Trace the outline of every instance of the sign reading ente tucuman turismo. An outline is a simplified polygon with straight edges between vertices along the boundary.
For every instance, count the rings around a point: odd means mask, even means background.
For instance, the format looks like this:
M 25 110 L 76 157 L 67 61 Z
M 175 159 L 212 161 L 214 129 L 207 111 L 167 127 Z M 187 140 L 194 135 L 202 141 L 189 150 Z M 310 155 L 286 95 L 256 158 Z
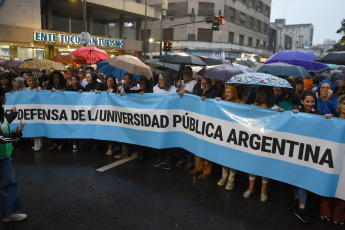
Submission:
M 70 44 L 80 44 L 80 35 L 59 34 L 55 33 L 45 32 L 41 32 L 35 31 L 33 36 L 35 42 L 49 42 L 53 43 Z M 95 37 L 91 37 L 89 44 L 91 45 L 109 47 L 114 47 L 123 48 L 124 46 L 124 41 L 122 40 L 107 39 Z

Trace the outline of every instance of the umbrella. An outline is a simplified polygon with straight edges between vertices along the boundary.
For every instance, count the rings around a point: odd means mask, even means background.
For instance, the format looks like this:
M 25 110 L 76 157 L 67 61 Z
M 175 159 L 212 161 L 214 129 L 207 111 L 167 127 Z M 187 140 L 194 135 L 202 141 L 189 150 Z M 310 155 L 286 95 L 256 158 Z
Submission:
M 250 73 L 246 73 L 233 76 L 227 83 L 230 84 L 237 84 L 258 85 L 262 85 L 275 87 L 288 88 L 292 88 L 292 87 L 289 83 L 289 82 L 284 79 L 268 74 L 263 73 L 251 72 Z
M 327 66 L 321 63 L 313 61 L 316 57 L 315 53 L 297 50 L 283 50 L 269 57 L 265 63 L 263 64 L 268 64 L 278 62 L 283 62 L 289 64 L 300 66 L 304 67 L 307 70 L 312 71 L 316 71 L 322 69 L 327 68 Z
M 124 79 L 124 75 L 129 72 L 120 69 L 113 66 L 107 62 L 106 61 L 102 61 L 97 63 L 97 71 L 106 75 L 107 76 L 115 76 L 115 77 L 123 80 Z M 133 77 L 138 80 L 141 79 L 141 76 L 134 74 L 133 73 Z
M 144 63 L 153 68 L 161 70 L 165 70 L 170 69 L 175 71 L 179 71 L 179 65 L 175 64 L 173 64 L 161 62 L 157 59 L 147 59 L 149 60 L 145 60 Z
M 239 60 L 237 61 L 236 62 L 236 63 L 241 65 L 246 66 L 250 68 L 252 68 L 256 66 L 258 64 L 254 62 L 249 60 Z
M 321 55 L 314 60 L 317 61 L 325 63 L 341 65 L 345 65 L 345 51 L 340 51 L 338 52 L 330 52 L 323 55 Z
M 184 53 L 180 53 L 176 54 L 170 54 L 163 56 L 159 59 L 159 61 L 164 62 L 175 64 L 194 65 L 205 66 L 206 64 L 201 58 L 197 56 L 191 55 Z
M 206 65 L 211 66 L 215 65 L 228 64 L 230 65 L 232 63 L 228 60 L 226 60 L 220 57 L 215 55 L 211 55 L 210 57 L 206 57 L 200 56 L 200 58 L 204 61 Z
M 117 56 L 107 59 L 105 62 L 109 63 L 111 65 L 104 64 L 99 70 L 97 66 L 98 71 L 106 74 L 106 69 L 108 69 L 107 71 L 117 74 L 119 72 L 120 74 L 115 75 L 113 76 L 117 76 L 121 75 L 121 69 L 122 70 L 132 74 L 149 77 L 153 77 L 153 75 L 150 67 L 144 63 L 136 57 L 129 55 L 120 55 L 122 56 Z M 117 70 L 114 69 L 119 69 Z
M 0 62 L 0 67 L 4 67 L 6 69 L 11 69 L 18 68 L 22 63 L 23 65 L 24 61 L 8 60 L 3 60 L 5 61 Z
M 70 55 L 57 55 L 59 56 L 54 56 L 51 60 L 56 62 L 68 64 L 80 64 L 87 63 L 87 61 L 84 57 L 80 56 Z
M 105 60 L 109 58 L 109 56 L 107 52 L 101 49 L 100 49 L 93 47 L 82 47 L 72 52 L 71 55 L 81 56 L 82 57 L 86 59 L 88 64 L 92 63 L 96 63 L 102 60 Z
M 198 72 L 197 75 L 199 75 L 205 78 L 210 78 L 219 80 L 224 81 L 228 81 L 232 76 L 237 75 L 243 73 L 243 71 L 237 68 L 232 65 L 226 64 L 222 64 L 224 65 L 219 65 L 209 66 L 205 67 Z
M 275 62 L 277 63 L 265 64 L 253 69 L 253 72 L 256 72 L 265 73 L 277 76 L 286 76 L 305 77 L 311 77 L 309 73 L 308 73 L 306 69 L 300 66 L 292 65 L 286 63 L 280 62 Z
M 251 69 L 247 66 L 241 65 L 242 64 L 232 63 L 232 65 L 241 70 L 245 72 L 249 72 L 248 69 Z
M 338 66 L 337 70 L 344 71 L 345 71 L 345 66 L 341 65 L 342 66 Z
M 42 70 L 46 69 L 51 70 L 65 70 L 66 68 L 66 66 L 60 63 L 55 62 L 50 60 L 44 59 L 40 59 L 42 60 L 34 60 L 26 62 L 19 66 L 19 68 L 24 69 L 35 69 Z

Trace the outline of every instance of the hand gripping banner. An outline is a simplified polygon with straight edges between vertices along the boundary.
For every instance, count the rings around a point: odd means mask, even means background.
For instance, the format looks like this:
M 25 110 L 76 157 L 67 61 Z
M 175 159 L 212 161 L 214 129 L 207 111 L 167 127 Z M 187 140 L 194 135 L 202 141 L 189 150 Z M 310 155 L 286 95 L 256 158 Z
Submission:
M 7 112 L 16 107 L 18 115 L 11 128 L 16 127 L 21 119 L 26 125 L 23 133 L 23 137 L 78 138 L 109 140 L 157 148 L 164 148 L 181 147 L 201 157 L 225 166 L 253 174 L 270 178 L 303 188 L 320 195 L 330 197 L 337 197 L 345 200 L 345 167 L 344 163 L 345 119 L 333 118 L 328 120 L 322 116 L 305 113 L 294 114 L 290 111 L 278 112 L 273 110 L 247 105 L 210 99 L 203 101 L 198 97 L 193 95 L 185 95 L 181 99 L 178 94 L 129 94 L 121 96 L 111 93 L 96 94 L 91 92 L 78 93 L 74 92 L 22 91 L 7 95 L 7 102 L 5 108 Z

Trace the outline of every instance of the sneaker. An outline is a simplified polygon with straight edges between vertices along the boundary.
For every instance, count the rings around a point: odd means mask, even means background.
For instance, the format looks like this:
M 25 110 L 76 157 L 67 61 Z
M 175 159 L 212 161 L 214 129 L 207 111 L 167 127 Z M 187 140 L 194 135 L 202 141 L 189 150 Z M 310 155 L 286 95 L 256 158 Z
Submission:
M 334 223 L 340 225 L 344 225 L 344 222 L 338 222 L 334 221 Z
M 189 172 L 189 174 L 194 175 L 201 173 L 201 171 L 198 171 L 196 168 L 192 170 Z
M 58 146 L 57 150 L 62 150 L 63 146 L 62 144 Z
M 254 191 L 255 190 L 250 191 L 248 190 L 244 192 L 243 195 L 244 198 L 249 198 L 252 193 L 253 195 Z
M 171 167 L 171 163 L 163 163 L 162 168 L 162 169 L 167 170 L 169 170 Z
M 28 217 L 27 216 L 26 214 L 18 213 L 13 213 L 11 214 L 1 220 L 3 220 L 3 222 L 20 221 L 24 220 Z
M 32 150 L 36 149 L 35 148 L 35 146 L 32 146 Z
M 232 181 L 230 181 L 232 182 L 228 181 L 225 187 L 226 188 L 224 189 L 229 191 L 234 189 L 235 185 L 236 184 Z
M 267 201 L 267 194 L 261 194 L 260 198 L 261 202 L 263 202 Z
M 224 186 L 226 184 L 227 178 L 228 177 L 222 177 L 217 183 L 218 186 Z
M 40 151 L 41 149 L 41 147 L 39 146 L 35 146 L 33 150 L 36 152 Z
M 300 208 L 294 212 L 294 215 L 300 220 L 304 223 L 309 223 L 309 217 L 305 209 L 300 209 Z
M 182 160 L 181 160 L 177 162 L 175 166 L 177 167 L 181 167 L 186 163 Z
M 57 148 L 57 143 L 54 143 L 50 148 L 50 150 L 52 150 L 56 148 Z
M 157 167 L 165 163 L 164 160 L 160 159 L 157 159 L 159 160 L 155 160 L 157 161 L 153 163 L 152 166 Z
M 121 154 L 115 155 L 115 158 L 120 159 L 128 157 L 128 155 L 123 153 L 119 153 Z
M 108 150 L 106 153 L 107 156 L 111 156 L 113 154 L 113 150 Z
M 328 221 L 331 221 L 329 220 L 331 219 L 326 216 L 321 216 L 321 219 Z
M 203 173 L 199 175 L 198 178 L 200 180 L 205 180 L 209 178 L 210 176 L 210 174 L 207 174 Z
M 79 149 L 75 146 L 73 146 L 72 150 L 73 152 L 77 152 L 78 150 Z
M 185 168 L 186 171 L 189 171 L 193 169 L 193 164 L 191 163 L 187 163 L 186 167 Z

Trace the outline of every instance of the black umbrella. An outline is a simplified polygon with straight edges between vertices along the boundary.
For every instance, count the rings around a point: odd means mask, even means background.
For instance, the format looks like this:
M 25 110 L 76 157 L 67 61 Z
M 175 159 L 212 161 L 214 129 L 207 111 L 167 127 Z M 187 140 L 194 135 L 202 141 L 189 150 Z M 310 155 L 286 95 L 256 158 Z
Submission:
M 341 51 L 337 52 L 330 52 L 323 55 L 321 55 L 314 60 L 317 61 L 324 63 L 333 64 L 341 65 L 345 65 L 345 51 Z
M 227 64 L 231 65 L 231 62 L 228 60 L 226 60 L 220 57 L 215 55 L 211 55 L 210 57 L 204 57 L 200 56 L 200 57 L 206 64 L 206 65 L 210 66 L 215 65 Z
M 239 69 L 232 65 L 226 64 L 222 64 L 224 65 L 219 65 L 209 66 L 205 67 L 196 74 L 205 78 L 210 78 L 219 80 L 223 81 L 227 81 L 231 79 L 231 77 L 243 73 L 243 71 Z
M 175 64 L 166 63 L 162 62 L 157 59 L 147 59 L 149 60 L 145 60 L 144 63 L 151 67 L 155 69 L 161 70 L 165 70 L 170 69 L 175 71 L 179 71 L 179 65 Z
M 305 77 L 311 77 L 309 73 L 308 73 L 306 69 L 300 66 L 292 65 L 286 63 L 280 62 L 275 62 L 277 63 L 264 64 L 258 67 L 253 68 L 253 72 L 257 72 L 266 73 L 277 76 L 286 76 Z
M 205 66 L 206 64 L 201 58 L 197 56 L 191 55 L 184 53 L 180 53 L 176 54 L 170 54 L 163 56 L 158 60 L 161 62 L 163 62 L 175 64 L 194 65 Z

